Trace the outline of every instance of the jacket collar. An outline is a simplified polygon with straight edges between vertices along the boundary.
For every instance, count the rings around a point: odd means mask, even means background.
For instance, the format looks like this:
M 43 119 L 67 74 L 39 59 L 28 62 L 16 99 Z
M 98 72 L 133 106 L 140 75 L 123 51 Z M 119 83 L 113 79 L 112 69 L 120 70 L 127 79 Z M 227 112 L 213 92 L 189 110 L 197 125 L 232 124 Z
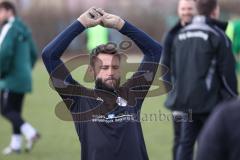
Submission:
M 4 21 L 1 25 L 1 27 L 5 26 L 7 24 L 11 24 L 15 21 L 15 17 L 13 16 Z
M 179 20 L 174 27 L 173 25 L 173 27 L 170 31 L 170 33 L 171 33 L 173 34 L 177 32 L 185 26 L 182 26 L 181 22 Z
M 195 16 L 192 21 L 192 23 L 206 23 L 206 21 L 207 17 L 199 15 L 197 16 Z
M 209 25 L 213 25 L 218 27 L 219 28 L 224 31 L 227 29 L 228 23 L 228 22 L 221 21 L 204 16 L 200 15 L 199 16 L 195 16 L 193 19 L 193 23 L 205 23 Z
M 8 23 L 13 23 L 14 22 L 16 18 L 13 16 L 8 19 Z
M 213 19 L 207 19 L 207 24 L 214 25 L 221 29 L 221 30 L 226 31 L 228 24 L 228 22 L 221 21 Z

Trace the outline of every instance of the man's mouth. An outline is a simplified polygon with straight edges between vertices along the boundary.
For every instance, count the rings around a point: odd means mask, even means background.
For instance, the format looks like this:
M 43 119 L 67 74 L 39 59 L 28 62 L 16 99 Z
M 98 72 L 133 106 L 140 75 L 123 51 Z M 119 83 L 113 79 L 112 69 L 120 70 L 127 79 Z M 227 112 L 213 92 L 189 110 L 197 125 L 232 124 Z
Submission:
M 105 82 L 109 81 L 114 82 L 112 81 L 117 81 L 117 80 L 113 78 L 109 78 L 105 80 Z
M 115 87 L 117 80 L 113 78 L 108 78 L 110 79 L 106 79 L 105 82 L 106 84 L 112 87 Z

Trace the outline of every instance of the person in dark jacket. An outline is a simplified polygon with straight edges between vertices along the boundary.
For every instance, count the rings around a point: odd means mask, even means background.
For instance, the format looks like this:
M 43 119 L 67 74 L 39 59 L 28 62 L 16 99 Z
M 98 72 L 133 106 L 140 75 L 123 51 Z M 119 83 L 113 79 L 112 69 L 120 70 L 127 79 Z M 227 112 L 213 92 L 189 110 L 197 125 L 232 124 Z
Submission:
M 240 116 L 240 100 L 238 97 L 238 99 L 228 103 L 221 104 L 221 105 L 217 107 L 216 111 L 212 114 L 207 122 L 204 127 L 199 137 L 197 155 L 196 160 L 235 160 L 239 159 L 240 155 L 240 130 L 239 126 Z
M 44 48 L 42 56 L 45 65 L 51 77 L 55 88 L 63 99 L 66 105 L 71 112 L 79 138 L 81 145 L 81 160 L 149 160 L 146 149 L 140 122 L 139 116 L 135 116 L 140 110 L 146 94 L 152 83 L 159 64 L 162 49 L 161 45 L 146 34 L 128 22 L 115 15 L 107 13 L 101 9 L 93 7 L 81 15 L 77 20 L 61 33 L 51 42 Z M 98 25 L 98 23 L 108 28 L 113 28 L 132 39 L 142 51 L 144 55 L 143 60 L 137 72 L 124 84 L 120 86 L 120 74 L 121 70 L 119 53 L 113 46 L 105 44 L 99 46 L 93 50 L 90 59 L 90 69 L 94 76 L 95 80 L 95 89 L 89 89 L 81 85 L 72 78 L 70 73 L 60 58 L 73 39 L 83 32 L 87 28 Z M 142 94 L 141 98 L 135 98 L 135 94 Z M 87 115 L 90 111 L 93 114 Z
M 164 80 L 170 82 L 171 82 L 171 78 L 172 68 L 171 69 L 172 63 L 172 55 L 175 53 L 172 53 L 173 41 L 178 32 L 186 25 L 191 22 L 191 21 L 193 17 L 196 13 L 195 1 L 193 0 L 180 0 L 178 4 L 178 15 L 180 19 L 177 23 L 167 34 L 164 41 L 163 51 L 161 59 L 161 64 L 165 65 L 169 70 L 169 72 L 164 76 Z M 179 143 L 180 136 L 181 122 L 181 117 L 182 119 L 184 113 L 178 110 L 179 111 L 169 108 L 172 112 L 174 118 L 173 119 L 174 138 L 173 151 L 173 159 L 175 160 L 176 158 L 176 153 Z M 167 100 L 171 98 L 169 94 L 167 98 Z
M 37 59 L 37 54 L 35 46 L 33 42 L 31 34 L 27 26 L 16 16 L 16 12 L 15 8 L 13 4 L 7 1 L 2 1 L 0 4 L 0 21 L 1 25 L 0 44 L 0 71 L 1 79 L 0 77 L 1 103 L 1 113 L 11 124 L 13 129 L 13 133 L 11 139 L 10 145 L 3 150 L 3 154 L 6 155 L 13 153 L 20 153 L 22 146 L 22 134 L 26 138 L 27 142 L 25 147 L 26 151 L 30 151 L 34 143 L 39 139 L 39 135 L 36 130 L 28 123 L 23 119 L 21 114 L 23 105 L 24 95 L 32 90 L 32 76 L 31 72 Z
M 175 38 L 173 44 L 173 66 L 172 79 L 174 86 L 173 90 L 169 93 L 171 98 L 167 101 L 166 105 L 170 108 L 184 112 L 188 111 L 192 114 L 191 119 L 182 122 L 180 142 L 177 153 L 177 160 L 192 160 L 193 156 L 193 150 L 195 142 L 201 129 L 209 115 L 218 103 L 232 98 L 237 96 L 237 80 L 235 70 L 235 63 L 231 48 L 231 43 L 217 23 L 216 19 L 219 15 L 219 7 L 216 0 L 196 0 L 196 6 L 198 13 L 194 18 L 192 22 L 181 30 Z

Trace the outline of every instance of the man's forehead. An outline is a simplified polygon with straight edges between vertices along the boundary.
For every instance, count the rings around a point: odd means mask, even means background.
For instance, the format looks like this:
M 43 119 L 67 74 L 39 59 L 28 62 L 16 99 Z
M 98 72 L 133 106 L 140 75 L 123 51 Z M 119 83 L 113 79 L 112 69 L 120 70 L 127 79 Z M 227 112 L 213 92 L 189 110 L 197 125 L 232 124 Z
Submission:
M 116 64 L 114 63 L 119 63 L 119 59 L 116 54 L 107 54 L 102 53 L 98 54 L 97 58 L 97 62 L 102 64 L 103 65 L 113 65 L 113 63 Z
M 191 6 L 195 6 L 195 1 L 193 0 L 180 0 L 179 3 L 179 7 Z

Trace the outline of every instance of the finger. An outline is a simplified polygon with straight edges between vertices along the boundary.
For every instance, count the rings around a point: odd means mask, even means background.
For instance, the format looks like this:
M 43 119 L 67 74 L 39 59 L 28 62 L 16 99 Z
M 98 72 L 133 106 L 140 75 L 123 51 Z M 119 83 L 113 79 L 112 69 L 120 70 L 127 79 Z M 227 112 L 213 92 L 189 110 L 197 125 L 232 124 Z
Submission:
M 96 18 L 95 17 L 94 14 L 93 14 L 90 12 L 88 12 L 89 17 L 92 19 Z
M 90 8 L 89 11 L 95 9 L 96 9 L 98 8 L 94 6 Z
M 98 12 L 97 9 L 93 9 L 95 13 L 98 18 L 101 16 L 102 16 L 101 13 Z
M 93 10 L 97 8 L 94 6 L 90 8 L 87 10 L 87 13 L 91 15 L 92 16 L 94 16 L 92 13 Z
M 106 13 L 103 15 L 103 19 L 108 19 L 109 18 L 109 14 Z
M 102 23 L 102 19 L 100 18 L 96 20 L 97 25 L 98 24 L 101 24 Z
M 101 8 L 97 8 L 96 10 L 102 17 L 105 13 L 105 11 Z
M 89 13 L 91 16 L 91 18 L 96 19 L 100 16 L 95 10 L 90 10 Z

